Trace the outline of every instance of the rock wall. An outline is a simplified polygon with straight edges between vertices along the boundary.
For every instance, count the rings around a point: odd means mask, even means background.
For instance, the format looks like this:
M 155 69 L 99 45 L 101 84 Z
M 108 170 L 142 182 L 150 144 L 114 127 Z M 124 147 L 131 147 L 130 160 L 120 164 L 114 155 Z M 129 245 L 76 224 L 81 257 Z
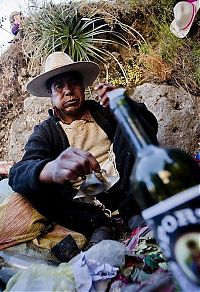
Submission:
M 28 80 L 27 65 L 26 58 L 22 53 L 21 42 L 17 41 L 11 44 L 8 49 L 0 58 L 0 159 L 6 159 L 8 147 L 7 146 L 10 132 L 10 128 L 13 122 L 17 117 L 23 113 L 23 100 L 29 95 L 25 90 L 25 84 Z
M 181 148 L 188 152 L 193 153 L 196 148 L 200 135 L 199 113 L 198 110 L 200 107 L 198 103 L 198 98 L 192 96 L 186 92 L 173 86 L 162 85 L 158 85 L 151 83 L 146 83 L 137 87 L 134 92 L 133 97 L 136 101 L 144 102 L 149 110 L 152 111 L 158 120 L 159 125 L 158 138 L 161 144 L 168 146 Z M 49 98 L 31 96 L 24 100 L 24 112 L 12 123 L 8 148 L 8 154 L 7 159 L 17 161 L 21 158 L 24 152 L 24 146 L 33 129 L 34 126 L 43 120 L 48 116 L 47 109 L 51 107 L 50 100 Z
M 193 153 L 198 146 L 198 142 L 200 141 L 200 98 L 192 96 L 184 90 L 173 86 L 163 85 L 157 85 L 155 84 L 147 83 L 137 87 L 134 92 L 134 98 L 139 101 L 144 102 L 149 110 L 153 112 L 157 119 L 159 124 L 158 138 L 161 144 L 171 147 L 177 147 L 182 149 L 188 152 Z
M 27 82 L 40 72 L 40 60 L 38 60 L 38 65 L 33 67 L 29 57 L 23 54 L 22 41 L 21 37 L 17 35 L 13 40 L 9 47 L 0 57 L 0 160 L 7 160 L 9 156 L 8 153 L 8 143 L 10 136 L 10 130 L 12 126 L 13 121 L 19 117 L 19 125 L 21 120 L 21 122 L 27 124 L 30 128 L 31 123 L 24 121 L 23 117 L 24 109 L 23 102 L 29 95 L 26 90 L 26 86 Z M 28 115 L 27 119 L 33 119 Z M 25 135 L 23 132 L 18 135 Z M 33 109 L 32 113 L 35 113 Z M 29 133 L 27 131 L 27 136 Z
M 48 110 L 51 106 L 50 98 L 44 97 L 35 97 L 31 96 L 24 100 L 24 110 L 22 114 L 14 121 L 11 127 L 9 141 L 8 143 L 7 156 L 5 160 L 9 160 L 16 161 L 20 160 L 24 152 L 24 147 L 35 126 L 36 125 L 48 117 Z

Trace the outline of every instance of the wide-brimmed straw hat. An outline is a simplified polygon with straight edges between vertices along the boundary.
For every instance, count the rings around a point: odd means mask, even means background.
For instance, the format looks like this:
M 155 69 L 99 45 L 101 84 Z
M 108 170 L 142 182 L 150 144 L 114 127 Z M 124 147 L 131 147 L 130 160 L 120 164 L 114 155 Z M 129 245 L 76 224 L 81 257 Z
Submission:
M 170 26 L 170 29 L 173 34 L 179 38 L 184 38 L 188 33 L 193 23 L 193 22 L 198 10 L 199 10 L 199 0 L 193 2 L 181 1 L 176 4 L 174 8 L 174 15 L 175 19 L 172 22 Z
M 99 73 L 99 67 L 96 63 L 88 61 L 84 61 L 74 62 L 66 53 L 62 52 L 54 52 L 49 55 L 46 60 L 44 68 L 44 73 L 41 74 L 32 79 L 26 86 L 27 91 L 33 95 L 41 97 L 45 97 L 50 96 L 46 86 L 47 80 L 53 77 L 62 73 L 74 71 L 79 72 L 82 76 L 83 80 L 83 84 L 85 87 L 90 85 L 94 82 L 97 77 Z

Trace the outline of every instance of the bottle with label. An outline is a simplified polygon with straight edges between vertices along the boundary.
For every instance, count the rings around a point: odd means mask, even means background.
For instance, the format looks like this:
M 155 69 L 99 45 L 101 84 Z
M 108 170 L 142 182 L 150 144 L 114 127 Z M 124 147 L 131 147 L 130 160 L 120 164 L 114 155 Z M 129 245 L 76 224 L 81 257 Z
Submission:
M 184 291 L 200 291 L 200 168 L 193 158 L 184 152 L 178 149 L 168 148 L 152 145 L 149 138 L 143 129 L 136 114 L 133 110 L 130 104 L 130 99 L 126 96 L 124 88 L 120 88 L 108 93 L 111 109 L 123 130 L 123 132 L 131 146 L 136 156 L 136 160 L 130 178 L 130 186 L 131 184 L 130 196 L 134 197 L 141 209 L 143 217 L 152 228 L 155 236 L 169 264 L 169 266 L 180 287 Z

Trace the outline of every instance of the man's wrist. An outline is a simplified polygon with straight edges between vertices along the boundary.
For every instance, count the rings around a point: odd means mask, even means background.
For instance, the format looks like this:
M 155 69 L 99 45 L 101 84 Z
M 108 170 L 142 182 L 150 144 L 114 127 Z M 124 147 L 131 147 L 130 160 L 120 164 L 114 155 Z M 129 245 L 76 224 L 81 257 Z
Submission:
M 48 184 L 53 183 L 52 172 L 52 166 L 53 162 L 48 162 L 43 168 L 41 172 L 40 171 L 39 180 L 41 183 L 44 183 Z

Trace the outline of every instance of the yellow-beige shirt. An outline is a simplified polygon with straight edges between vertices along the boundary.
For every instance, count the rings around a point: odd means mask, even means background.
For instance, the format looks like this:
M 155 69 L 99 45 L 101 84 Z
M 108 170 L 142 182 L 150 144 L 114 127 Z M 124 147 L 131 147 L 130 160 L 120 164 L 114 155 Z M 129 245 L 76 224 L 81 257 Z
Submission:
M 66 134 L 68 138 L 71 147 L 75 147 L 89 152 L 96 158 L 100 165 L 101 169 L 105 169 L 108 175 L 113 176 L 120 176 L 116 168 L 115 161 L 115 156 L 113 150 L 113 146 L 106 134 L 97 123 L 96 123 L 88 111 L 84 116 L 84 118 L 80 120 L 74 120 L 71 124 L 67 124 L 60 121 L 60 123 Z M 83 180 L 81 178 L 72 184 L 74 187 L 78 188 Z

